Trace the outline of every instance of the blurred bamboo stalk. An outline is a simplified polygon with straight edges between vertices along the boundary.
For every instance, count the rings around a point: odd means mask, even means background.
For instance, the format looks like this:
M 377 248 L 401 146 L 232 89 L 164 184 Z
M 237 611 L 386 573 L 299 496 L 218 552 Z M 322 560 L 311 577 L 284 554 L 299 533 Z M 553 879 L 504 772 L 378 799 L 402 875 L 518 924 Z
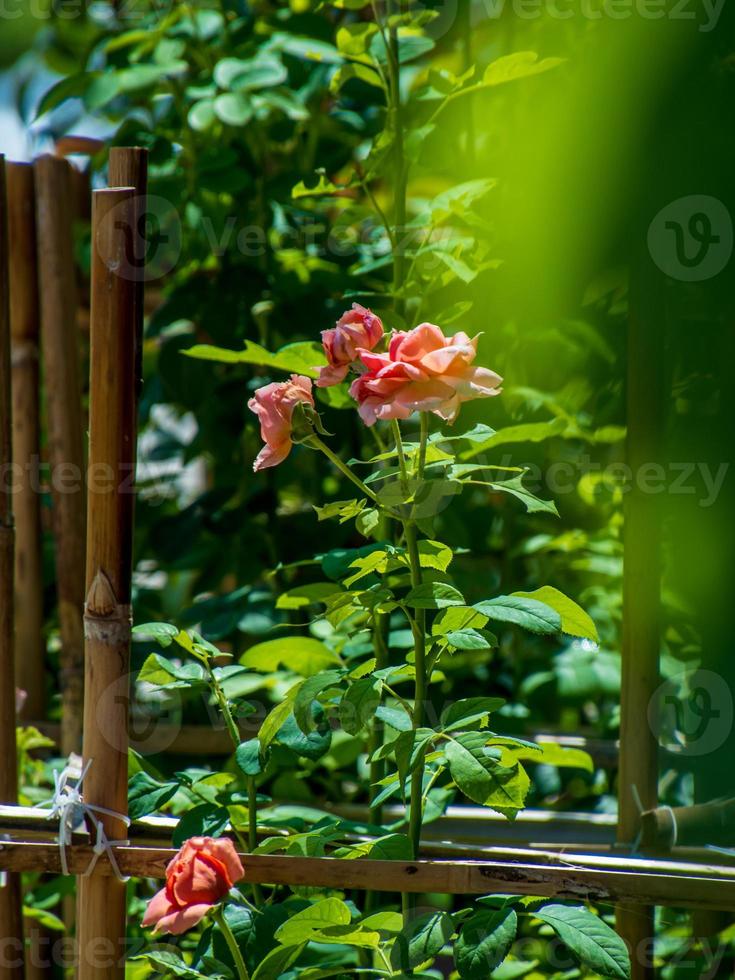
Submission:
M 14 641 L 14 532 L 10 481 L 12 453 L 9 275 L 8 223 L 4 156 L 0 155 L 0 473 L 2 477 L 0 484 L 0 679 L 0 803 L 17 803 L 17 757 L 15 728 Z M 23 976 L 23 936 L 21 880 L 19 875 L 9 874 L 0 892 L 0 937 L 14 941 L 5 950 L 0 965 L 0 979 L 5 980 L 20 980 Z
M 72 230 L 70 164 L 56 157 L 42 156 L 35 163 L 39 275 L 41 299 L 41 332 L 48 425 L 48 445 L 53 501 L 57 583 L 61 640 L 61 663 L 60 682 L 62 701 L 61 751 L 64 755 L 81 750 L 81 728 L 83 693 L 83 630 L 85 511 L 83 430 Z
M 124 815 L 127 811 L 127 773 L 132 555 L 137 409 L 135 377 L 137 271 L 127 249 L 137 210 L 135 188 L 97 190 L 93 196 L 89 478 L 86 578 L 87 598 L 84 617 L 85 643 L 84 760 L 92 764 L 85 782 L 86 801 Z M 79 879 L 77 912 L 80 980 L 120 980 L 124 975 L 126 888 L 121 881 L 92 877 Z M 109 840 L 125 839 L 127 830 L 119 819 L 107 816 L 101 818 Z M 95 959 L 102 941 L 115 954 Z M 92 482 L 95 473 L 105 473 L 105 484 Z
M 19 716 L 25 720 L 43 719 L 46 707 L 43 626 L 43 592 L 42 547 L 39 476 L 40 444 L 39 406 L 39 309 L 36 250 L 36 231 L 33 170 L 29 163 L 7 163 L 6 168 L 9 249 L 11 349 L 13 412 L 13 458 L 17 475 L 19 466 L 23 471 L 14 478 L 15 554 L 15 628 L 16 648 L 23 653 L 16 661 L 16 684 L 27 694 Z
M 624 514 L 624 560 L 622 629 L 622 673 L 620 703 L 620 762 L 618 780 L 618 842 L 631 844 L 637 837 L 641 827 L 641 810 L 651 810 L 658 804 L 658 740 L 650 719 L 659 682 L 661 577 L 661 523 L 659 498 L 645 492 L 635 479 L 630 493 L 626 496 Z M 664 303 L 659 289 L 660 277 L 645 249 L 633 269 L 628 327 L 627 366 L 627 461 L 633 473 L 661 458 L 663 435 L 663 325 L 661 320 Z M 617 908 L 616 927 L 631 949 L 632 980 L 648 980 L 653 977 L 654 908 L 650 906 L 622 907 Z

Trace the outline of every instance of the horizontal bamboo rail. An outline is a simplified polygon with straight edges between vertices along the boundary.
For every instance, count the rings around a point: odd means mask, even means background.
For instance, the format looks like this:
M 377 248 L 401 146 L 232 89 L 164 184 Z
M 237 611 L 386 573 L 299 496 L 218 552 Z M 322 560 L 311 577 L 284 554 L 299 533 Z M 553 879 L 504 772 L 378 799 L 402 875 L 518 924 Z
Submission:
M 421 856 L 455 857 L 470 860 L 488 859 L 537 863 L 558 863 L 607 866 L 614 869 L 650 871 L 664 858 L 667 869 L 690 875 L 735 878 L 735 856 L 701 847 L 678 847 L 671 849 L 644 848 L 634 856 L 613 842 L 603 845 L 581 840 L 584 823 L 577 823 L 579 837 L 555 845 L 527 843 L 516 846 L 513 839 L 503 841 L 503 833 L 497 833 L 498 843 L 488 842 L 488 812 L 477 807 L 453 807 L 449 810 L 461 811 L 465 832 L 456 833 L 458 818 L 450 813 L 431 823 L 432 834 L 422 838 Z M 56 842 L 56 826 L 47 819 L 47 812 L 37 807 L 0 806 L 0 833 L 5 833 L 12 842 Z M 128 831 L 128 838 L 138 846 L 158 846 L 169 841 L 179 821 L 175 817 L 152 815 L 135 820 Z M 288 835 L 282 827 L 269 827 L 266 817 L 259 820 L 258 839 Z M 529 811 L 531 817 L 552 821 L 555 816 L 570 816 L 581 821 L 583 817 L 609 816 L 592 814 L 555 814 L 550 811 Z M 359 832 L 359 822 L 357 831 L 343 835 L 345 840 L 355 842 L 369 840 L 368 835 Z M 73 836 L 73 843 L 83 845 L 88 839 L 81 831 Z M 397 807 L 387 812 L 390 822 L 401 815 Z M 513 826 L 504 818 L 499 818 L 508 826 Z M 495 837 L 496 828 L 492 826 L 491 831 Z M 232 834 L 228 826 L 224 833 Z
M 303 886 L 410 893 L 433 892 L 460 895 L 478 895 L 496 892 L 606 903 L 646 904 L 703 909 L 735 909 L 735 875 L 731 869 L 721 868 L 719 877 L 687 874 L 671 869 L 671 862 L 649 862 L 651 871 L 624 871 L 624 859 L 616 870 L 606 866 L 576 866 L 560 860 L 557 865 L 494 861 L 423 860 L 408 862 L 365 859 L 350 860 L 242 854 L 246 882 L 272 885 Z M 7 843 L 0 846 L 0 868 L 13 872 L 60 873 L 59 847 L 51 843 Z M 164 878 L 166 866 L 176 853 L 175 849 L 129 846 L 114 849 L 122 873 L 137 877 Z M 74 846 L 67 849 L 70 873 L 81 875 L 87 870 L 95 854 L 91 846 Z M 108 860 L 100 859 L 91 877 L 109 879 L 113 872 Z

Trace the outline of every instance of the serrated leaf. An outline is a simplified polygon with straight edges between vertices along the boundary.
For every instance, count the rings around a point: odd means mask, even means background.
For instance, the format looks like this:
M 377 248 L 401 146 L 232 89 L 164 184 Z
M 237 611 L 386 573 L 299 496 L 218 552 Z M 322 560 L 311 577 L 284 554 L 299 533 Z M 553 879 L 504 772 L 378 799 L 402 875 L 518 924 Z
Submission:
M 488 649 L 497 646 L 497 638 L 487 631 L 481 631 L 467 628 L 465 629 L 449 631 L 445 634 L 445 638 L 450 645 L 459 650 L 468 651 L 482 649 Z
M 545 635 L 558 634 L 561 630 L 561 617 L 556 611 L 545 604 L 536 600 L 513 595 L 499 597 L 477 603 L 473 608 L 490 619 L 498 621 L 516 624 L 534 633 Z
M 160 645 L 164 647 L 170 646 L 179 633 L 179 628 L 171 624 L 156 622 L 137 625 L 133 628 L 132 632 L 134 636 L 140 636 L 151 637 L 157 640 Z
M 432 540 L 422 540 L 418 542 L 418 548 L 420 563 L 421 567 L 432 568 L 443 572 L 448 568 L 454 557 L 452 549 L 448 546 L 440 542 Z
M 130 819 L 136 820 L 157 810 L 171 800 L 178 790 L 178 782 L 159 782 L 141 770 L 133 775 L 129 783 L 128 794 L 128 811 Z
M 473 608 L 464 606 L 446 608 L 437 615 L 432 625 L 432 635 L 438 636 L 445 635 L 453 631 L 482 628 L 488 621 L 488 617 Z
M 486 980 L 505 958 L 510 950 L 516 937 L 518 921 L 516 912 L 511 907 L 495 911 L 480 911 L 471 916 L 464 924 L 454 950 L 455 965 L 462 980 Z
M 501 709 L 506 702 L 502 698 L 484 697 L 474 697 L 459 700 L 451 704 L 442 711 L 440 722 L 443 731 L 448 732 L 473 724 L 490 714 Z
M 302 375 L 313 378 L 318 376 L 320 367 L 326 363 L 322 347 L 313 342 L 298 342 L 286 345 L 274 354 L 252 341 L 246 341 L 245 349 L 237 351 L 206 344 L 196 345 L 183 351 L 186 356 L 196 359 L 232 364 L 251 364 Z
M 342 593 L 340 587 L 334 583 L 327 582 L 323 583 L 319 582 L 296 587 L 281 595 L 276 602 L 276 609 L 293 610 L 307 607 L 314 604 L 324 603 L 329 598 Z
M 283 945 L 275 947 L 261 961 L 252 976 L 250 980 L 278 980 L 293 964 L 298 958 L 305 947 L 307 943 L 300 943 L 296 945 Z
M 461 453 L 460 457 L 464 462 L 497 446 L 512 443 L 540 442 L 561 434 L 567 429 L 567 422 L 561 418 L 555 418 L 547 422 L 529 423 L 514 426 L 510 426 L 492 433 L 484 440 Z
M 396 937 L 391 952 L 391 964 L 394 969 L 408 971 L 433 959 L 449 941 L 454 931 L 452 918 L 444 912 L 437 911 L 424 914 L 410 921 Z
M 406 597 L 405 602 L 409 607 L 421 609 L 442 609 L 452 606 L 465 606 L 465 599 L 458 590 L 452 586 L 442 582 L 428 582 L 416 587 L 410 591 Z
M 310 941 L 313 933 L 330 926 L 351 925 L 351 914 L 348 906 L 342 901 L 336 898 L 326 898 L 296 913 L 278 928 L 275 934 L 275 938 L 284 945 L 291 945 Z
M 545 586 L 532 592 L 515 592 L 513 595 L 538 601 L 553 609 L 559 614 L 561 621 L 561 631 L 565 634 L 590 640 L 599 643 L 599 637 L 594 623 L 589 615 L 576 603 L 558 590 L 550 586 Z
M 195 807 L 182 816 L 172 834 L 172 842 L 174 847 L 179 848 L 189 838 L 197 836 L 204 836 L 219 837 L 228 825 L 229 819 L 229 813 L 226 807 L 204 803 Z
M 254 738 L 240 744 L 235 753 L 235 760 L 238 767 L 246 776 L 251 777 L 259 775 L 263 770 L 261 756 L 261 746 L 258 739 Z
M 630 980 L 630 959 L 624 940 L 600 918 L 584 907 L 552 904 L 532 911 L 534 916 L 552 927 L 558 936 L 581 961 L 601 976 L 621 980 Z
M 525 796 L 525 788 L 520 764 L 508 767 L 497 762 L 497 750 L 487 749 L 485 735 L 479 732 L 469 732 L 451 738 L 445 749 L 451 775 L 458 787 L 467 797 L 475 802 L 495 808 L 507 815 L 523 808 Z
M 270 673 L 275 671 L 281 666 L 307 677 L 339 662 L 339 658 L 323 642 L 311 637 L 284 637 L 256 644 L 246 651 L 240 659 L 242 665 L 263 673 Z
M 381 686 L 379 681 L 370 677 L 365 677 L 352 683 L 340 702 L 340 721 L 344 730 L 350 734 L 355 735 L 361 731 L 372 719 L 380 703 L 380 696 Z
M 312 704 L 322 692 L 339 683 L 342 678 L 342 672 L 334 670 L 322 672 L 310 677 L 301 684 L 295 696 L 293 710 L 296 721 L 302 732 L 307 735 L 316 727 L 313 717 Z
M 537 53 L 530 51 L 522 51 L 499 58 L 487 66 L 483 76 L 483 85 L 494 86 L 539 74 L 552 69 L 562 64 L 564 59 L 558 58 L 547 58 L 540 61 Z
M 148 683 L 163 688 L 182 688 L 195 687 L 205 683 L 203 668 L 197 663 L 176 664 L 157 654 L 151 654 L 145 661 L 137 677 L 137 681 Z

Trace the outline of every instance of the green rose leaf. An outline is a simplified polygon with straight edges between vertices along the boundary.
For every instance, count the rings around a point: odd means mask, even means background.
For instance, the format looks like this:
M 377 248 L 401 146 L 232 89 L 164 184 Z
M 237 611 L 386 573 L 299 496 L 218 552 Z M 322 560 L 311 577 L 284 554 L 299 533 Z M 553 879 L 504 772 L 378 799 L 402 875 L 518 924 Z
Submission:
M 128 811 L 131 819 L 136 820 L 159 809 L 173 798 L 179 787 L 177 782 L 168 782 L 162 783 L 154 779 L 143 771 L 135 773 L 129 783 L 128 796 Z
M 572 636 L 590 640 L 595 643 L 599 643 L 599 637 L 594 623 L 589 615 L 576 603 L 558 590 L 550 586 L 545 586 L 532 592 L 515 592 L 511 595 L 541 602 L 558 613 L 561 621 L 561 632 Z
M 551 904 L 532 911 L 534 916 L 552 927 L 559 937 L 582 962 L 601 976 L 618 980 L 629 980 L 631 967 L 629 953 L 622 938 L 601 919 L 583 906 L 570 906 L 559 904 Z
M 465 606 L 465 600 L 459 591 L 452 586 L 441 582 L 428 582 L 416 587 L 409 592 L 405 600 L 407 606 L 420 609 L 442 609 L 452 606 Z
M 467 727 L 476 723 L 502 707 L 505 703 L 504 699 L 489 697 L 476 697 L 458 700 L 444 709 L 441 715 L 440 723 L 444 732 L 450 732 L 460 728 Z
M 475 802 L 489 806 L 510 817 L 523 808 L 527 785 L 527 778 L 519 763 L 512 766 L 504 766 L 498 762 L 498 749 L 487 749 L 487 737 L 479 732 L 469 732 L 453 737 L 446 746 L 445 751 L 451 774 L 458 787 L 467 797 Z
M 433 912 L 419 916 L 411 921 L 397 936 L 391 951 L 391 964 L 394 970 L 407 971 L 429 961 L 438 954 L 449 941 L 454 931 L 452 918 L 444 912 Z
M 348 906 L 342 901 L 336 898 L 326 898 L 298 912 L 290 918 L 277 929 L 275 936 L 279 943 L 286 945 L 291 945 L 310 941 L 314 933 L 330 926 L 350 925 L 352 917 Z
M 559 613 L 544 603 L 537 600 L 516 595 L 511 595 L 483 601 L 476 604 L 473 608 L 490 619 L 498 621 L 516 624 L 534 633 L 542 635 L 551 635 L 561 632 L 561 617 Z
M 481 911 L 476 913 L 467 920 L 455 945 L 454 956 L 458 972 L 462 980 L 486 980 L 503 961 L 509 952 L 516 937 L 518 921 L 516 912 L 510 907 L 496 911 Z

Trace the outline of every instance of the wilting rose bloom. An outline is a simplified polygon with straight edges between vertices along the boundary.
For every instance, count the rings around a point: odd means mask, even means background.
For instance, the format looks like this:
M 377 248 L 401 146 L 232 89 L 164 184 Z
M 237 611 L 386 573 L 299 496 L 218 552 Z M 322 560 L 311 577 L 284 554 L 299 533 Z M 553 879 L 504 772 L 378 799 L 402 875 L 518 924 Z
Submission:
M 351 364 L 358 360 L 358 350 L 363 349 L 372 351 L 383 336 L 383 325 L 379 317 L 355 302 L 350 310 L 345 312 L 337 323 L 335 328 L 323 331 L 321 335 L 324 351 L 329 364 L 321 368 L 317 386 L 326 387 L 341 383 L 347 375 Z
M 289 381 L 272 383 L 257 390 L 254 396 L 248 403 L 248 407 L 258 416 L 265 445 L 254 461 L 253 468 L 256 472 L 262 469 L 278 465 L 287 457 L 293 444 L 291 438 L 293 410 L 300 401 L 314 406 L 311 379 L 304 376 L 293 374 Z
M 243 877 L 244 870 L 232 841 L 225 838 L 193 837 L 187 841 L 166 867 L 166 885 L 151 899 L 142 922 L 143 927 L 154 926 L 154 932 L 178 935 L 194 927 L 210 909 L 224 898 L 235 883 Z
M 471 339 L 462 332 L 446 338 L 438 326 L 424 322 L 410 331 L 393 334 L 387 354 L 376 354 L 367 350 L 360 350 L 359 355 L 367 371 L 353 382 L 349 392 L 357 401 L 362 419 L 369 427 L 378 420 L 405 419 L 416 411 L 432 412 L 449 422 L 455 421 L 462 401 L 499 394 L 502 378 L 489 369 L 473 366 L 477 350 L 477 338 Z

